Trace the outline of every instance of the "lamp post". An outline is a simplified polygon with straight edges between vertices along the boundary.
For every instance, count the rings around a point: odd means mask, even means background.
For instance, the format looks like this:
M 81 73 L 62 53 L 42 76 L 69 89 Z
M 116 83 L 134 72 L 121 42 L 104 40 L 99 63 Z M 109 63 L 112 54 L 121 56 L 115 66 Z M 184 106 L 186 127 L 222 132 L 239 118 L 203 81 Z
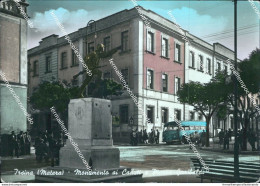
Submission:
M 234 176 L 238 182 L 239 180 L 239 154 L 238 137 L 237 131 L 238 125 L 238 116 L 237 118 L 238 110 L 237 100 L 238 96 L 238 83 L 236 78 L 234 76 L 234 95 L 235 99 L 234 110 L 234 132 L 235 136 L 234 153 Z M 237 0 L 234 0 L 234 62 L 235 70 L 237 70 Z

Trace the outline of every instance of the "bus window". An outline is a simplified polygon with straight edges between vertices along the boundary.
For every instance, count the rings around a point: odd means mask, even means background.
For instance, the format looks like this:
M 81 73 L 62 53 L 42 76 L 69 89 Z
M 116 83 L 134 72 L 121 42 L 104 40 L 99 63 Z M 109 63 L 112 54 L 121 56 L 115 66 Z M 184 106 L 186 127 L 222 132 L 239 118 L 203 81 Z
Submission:
M 200 130 L 200 126 L 195 126 L 195 130 Z
M 205 126 L 201 126 L 201 130 L 206 130 L 206 127 Z
M 173 127 L 173 130 L 178 130 L 178 127 Z
M 194 126 L 190 126 L 190 130 L 194 130 L 196 128 Z
M 184 126 L 184 128 L 183 126 L 184 130 L 189 130 L 189 126 Z

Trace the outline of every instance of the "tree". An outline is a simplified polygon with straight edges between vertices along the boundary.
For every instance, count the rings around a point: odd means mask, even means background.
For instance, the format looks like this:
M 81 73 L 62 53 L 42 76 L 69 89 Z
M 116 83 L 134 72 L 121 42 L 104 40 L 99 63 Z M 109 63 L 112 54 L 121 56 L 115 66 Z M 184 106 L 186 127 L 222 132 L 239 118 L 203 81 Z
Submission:
M 238 116 L 240 119 L 242 125 L 243 133 L 243 144 L 242 148 L 243 150 L 247 150 L 247 133 L 250 122 L 250 119 L 252 119 L 258 111 L 257 110 L 253 102 L 251 101 L 253 100 L 251 96 L 255 94 L 259 94 L 260 80 L 260 49 L 255 49 L 257 50 L 252 51 L 248 58 L 239 63 L 238 64 L 238 68 L 237 73 L 235 72 L 234 71 L 232 77 L 233 81 L 228 84 L 227 84 L 225 89 L 228 90 L 229 94 L 228 98 L 229 102 L 233 107 L 235 106 L 234 102 L 234 98 L 233 89 L 229 89 L 229 91 L 227 87 L 233 87 L 234 80 L 238 81 L 238 104 L 240 105 L 238 111 Z
M 79 88 L 75 87 L 69 87 L 69 85 L 64 84 L 59 81 L 49 82 L 45 81 L 38 86 L 30 98 L 30 102 L 34 108 L 44 111 L 44 110 L 49 111 L 49 110 L 53 105 L 57 110 L 59 112 L 63 112 L 67 110 L 68 104 L 70 100 L 75 98 L 79 91 Z
M 217 77 L 219 78 L 214 78 L 208 83 L 202 84 L 198 82 L 192 82 L 185 84 L 183 84 L 178 92 L 178 100 L 182 103 L 188 104 L 194 107 L 194 110 L 199 112 L 205 117 L 206 121 L 206 145 L 208 148 L 209 144 L 209 126 L 211 119 L 213 115 L 218 109 L 220 105 L 220 103 L 224 102 L 226 98 L 225 91 L 224 93 L 220 92 L 223 81 L 219 81 L 223 79 L 223 77 L 222 77 Z

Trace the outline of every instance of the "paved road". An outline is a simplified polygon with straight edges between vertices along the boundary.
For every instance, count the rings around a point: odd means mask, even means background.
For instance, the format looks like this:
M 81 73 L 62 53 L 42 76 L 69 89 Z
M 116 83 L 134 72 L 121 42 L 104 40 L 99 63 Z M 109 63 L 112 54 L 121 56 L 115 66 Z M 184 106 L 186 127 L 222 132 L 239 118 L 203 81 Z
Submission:
M 193 171 L 194 171 L 190 158 L 196 156 L 193 152 L 188 145 L 159 145 L 155 146 L 127 146 L 123 147 L 121 146 L 117 146 L 120 150 L 120 154 L 121 166 L 131 167 L 142 172 L 146 181 L 174 182 L 198 182 L 201 180 L 195 179 L 196 177 Z M 217 152 L 213 152 L 202 150 L 197 149 L 203 159 L 208 158 L 218 160 L 222 160 L 233 161 L 233 155 L 225 153 Z M 260 162 L 260 155 L 239 155 L 240 162 Z M 165 179 L 151 178 L 157 176 L 165 177 Z M 172 175 L 176 175 L 173 179 Z
M 133 168 L 135 172 L 139 171 L 143 174 L 144 182 L 165 182 L 186 183 L 201 182 L 196 176 L 190 159 L 192 157 L 196 157 L 192 150 L 190 150 L 188 145 L 169 145 L 159 144 L 161 145 L 149 146 L 117 146 L 120 150 L 120 165 Z M 27 170 L 49 166 L 45 164 L 40 164 L 36 163 L 34 156 L 27 157 L 25 156 L 18 159 L 4 160 L 2 166 L 2 170 L 9 171 L 15 168 L 22 170 Z M 226 160 L 233 161 L 233 155 L 225 153 L 217 152 L 213 152 L 202 150 L 197 149 L 203 159 L 208 158 L 218 160 Z M 13 174 L 8 174 L 2 175 L 4 180 L 12 182 L 20 182 L 24 180 L 34 180 L 34 176 L 29 177 L 27 176 L 18 176 Z M 260 162 L 260 156 L 254 155 L 240 155 L 240 162 Z

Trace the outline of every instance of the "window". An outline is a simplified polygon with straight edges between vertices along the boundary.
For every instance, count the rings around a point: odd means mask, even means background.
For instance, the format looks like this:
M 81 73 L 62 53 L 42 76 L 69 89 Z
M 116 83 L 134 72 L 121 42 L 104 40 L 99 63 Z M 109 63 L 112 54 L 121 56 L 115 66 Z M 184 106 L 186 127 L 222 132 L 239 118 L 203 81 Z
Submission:
M 121 105 L 120 108 L 119 113 L 120 111 L 120 123 L 123 124 L 124 122 L 124 124 L 128 123 L 129 116 L 128 109 L 128 105 Z
M 88 43 L 88 54 L 94 52 L 94 42 L 90 42 L 92 43 Z
M 110 50 L 110 43 L 111 45 L 110 41 L 110 37 L 106 37 L 105 39 L 104 37 L 104 51 L 107 52 Z
M 80 63 L 78 63 L 78 59 L 73 50 L 72 51 L 72 66 L 76 66 Z
M 258 99 L 256 99 L 256 100 L 256 104 L 258 107 L 259 103 Z
M 39 74 L 39 65 L 38 61 L 34 61 L 33 64 L 33 76 L 38 76 Z
M 162 88 L 163 92 L 167 92 L 168 90 L 168 75 L 166 74 L 162 74 Z
M 154 52 L 154 33 L 150 32 L 148 32 L 147 35 L 147 51 Z
M 194 130 L 195 128 L 195 126 L 190 126 L 190 130 Z
M 195 113 L 194 112 L 190 112 L 190 121 L 194 121 L 195 119 Z
M 221 66 L 220 62 L 217 62 L 217 70 L 218 72 L 221 71 Z
M 168 40 L 165 38 L 163 38 L 162 41 L 162 49 L 161 53 L 162 51 L 162 56 L 164 57 L 168 57 Z
M 199 112 L 198 120 L 201 121 L 203 120 L 203 115 L 200 113 Z
M 175 93 L 176 95 L 178 91 L 179 91 L 181 83 L 181 79 L 177 77 L 175 77 Z
M 200 126 L 195 126 L 195 130 L 200 130 Z
M 190 127 L 188 126 L 183 126 L 183 129 L 188 131 L 189 129 L 190 131 Z
M 121 39 L 121 43 L 122 51 L 126 51 L 129 50 L 128 45 L 128 31 L 124 31 L 126 32 L 122 32 Z
M 164 124 L 168 122 L 168 109 L 164 108 L 162 108 L 162 123 L 164 123 Z
M 229 72 L 228 71 L 227 66 L 225 64 L 224 69 L 225 73 Z
M 177 110 L 177 108 L 174 112 L 175 116 L 176 119 L 180 121 L 181 119 L 181 110 Z
M 147 117 L 150 122 L 150 123 L 154 123 L 154 107 L 150 106 L 147 106 Z
M 201 55 L 199 55 L 199 64 L 197 65 L 199 65 L 198 69 L 201 71 L 203 71 L 204 66 L 203 61 L 203 56 Z
M 154 88 L 153 83 L 153 79 L 154 79 L 153 75 L 154 75 L 152 70 L 147 70 L 147 88 L 149 89 L 153 89 Z
M 61 69 L 67 68 L 67 52 L 62 52 L 61 55 Z
M 110 72 L 105 72 L 103 75 L 103 79 L 110 79 L 111 77 L 111 76 Z
M 181 50 L 181 46 L 178 44 L 176 44 L 175 47 L 175 60 L 176 62 L 180 62 Z
M 128 71 L 128 69 L 123 69 L 122 68 L 121 73 L 126 83 L 129 84 Z
M 45 71 L 47 73 L 51 72 L 51 56 L 47 56 L 46 58 L 46 62 Z
M 208 57 L 207 59 L 207 73 L 210 74 L 211 74 L 211 61 Z
M 190 63 L 190 67 L 195 68 L 195 61 L 194 52 L 190 51 L 190 58 L 189 59 Z

